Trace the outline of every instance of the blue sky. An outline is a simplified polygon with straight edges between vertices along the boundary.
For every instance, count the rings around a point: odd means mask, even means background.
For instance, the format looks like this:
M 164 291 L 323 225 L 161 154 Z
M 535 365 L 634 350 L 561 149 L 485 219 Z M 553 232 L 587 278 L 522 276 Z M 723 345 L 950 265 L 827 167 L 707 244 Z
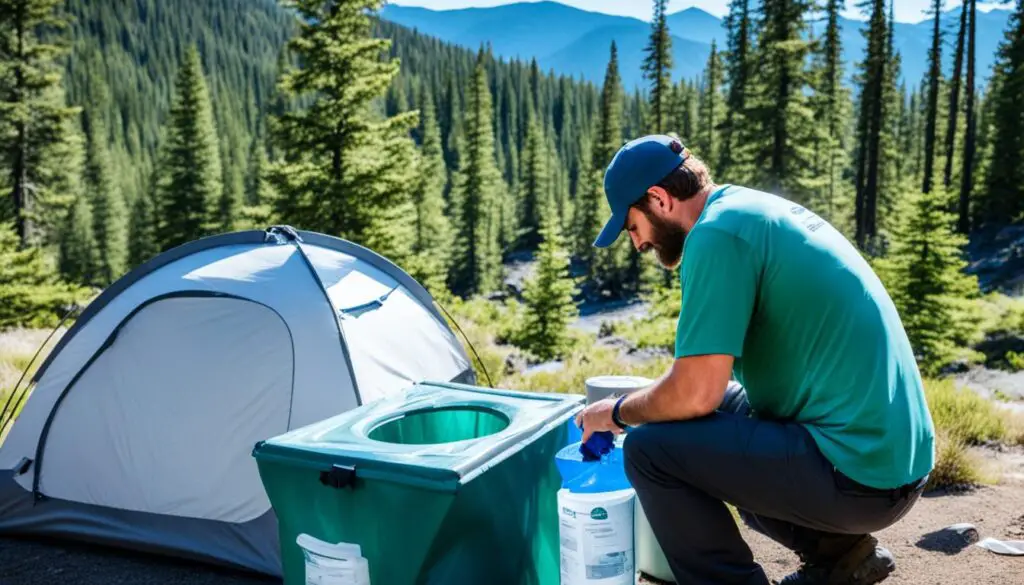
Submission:
M 648 0 L 555 0 L 563 3 L 587 10 L 634 17 L 649 21 L 653 3 Z M 536 1 L 534 0 L 387 0 L 391 4 L 411 6 L 421 6 L 436 9 L 444 9 L 492 6 L 506 4 L 516 1 Z M 932 0 L 896 0 L 894 19 L 900 22 L 918 22 L 927 18 L 926 11 Z M 694 5 L 718 16 L 725 16 L 729 0 L 669 0 L 668 12 L 676 12 Z M 866 18 L 854 7 L 859 3 L 855 0 L 847 0 L 846 4 L 848 8 L 844 14 L 851 18 L 862 19 Z M 945 0 L 945 10 L 961 6 L 960 0 Z M 978 10 L 987 10 L 995 5 L 983 0 L 978 0 Z M 1006 8 L 1012 7 L 1012 3 L 1004 0 L 1001 7 Z

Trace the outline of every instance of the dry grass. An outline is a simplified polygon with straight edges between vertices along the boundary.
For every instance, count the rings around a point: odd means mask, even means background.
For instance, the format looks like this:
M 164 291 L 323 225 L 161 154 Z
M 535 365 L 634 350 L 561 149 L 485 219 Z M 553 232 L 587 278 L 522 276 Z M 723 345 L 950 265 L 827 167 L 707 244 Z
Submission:
M 0 332 L 0 410 L 7 403 L 11 393 L 24 373 L 21 388 L 26 386 L 30 378 L 65 331 L 59 329 L 47 343 L 46 339 L 52 330 L 15 328 Z M 20 406 L 24 405 L 25 400 L 20 400 Z M 38 350 L 40 354 L 32 361 Z M 14 406 L 18 397 L 10 405 Z M 0 443 L 4 435 L 0 433 Z M 40 350 L 45 341 L 46 345 Z

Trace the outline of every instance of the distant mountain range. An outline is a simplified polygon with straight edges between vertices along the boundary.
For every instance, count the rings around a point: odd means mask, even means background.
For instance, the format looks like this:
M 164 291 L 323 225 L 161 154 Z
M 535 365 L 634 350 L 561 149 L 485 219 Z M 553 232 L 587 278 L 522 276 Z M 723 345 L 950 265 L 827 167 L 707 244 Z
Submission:
M 507 4 L 498 7 L 437 10 L 388 4 L 380 11 L 383 18 L 452 43 L 474 49 L 489 42 L 496 56 L 507 58 L 536 59 L 543 69 L 586 79 L 597 84 L 602 82 L 612 39 L 617 43 L 623 82 L 628 91 L 644 85 L 641 68 L 651 24 L 634 18 L 591 12 L 550 1 Z M 698 8 L 688 8 L 670 15 L 667 19 L 673 42 L 673 79 L 694 79 L 703 72 L 713 39 L 721 51 L 725 49 L 726 35 L 722 19 Z M 903 77 L 908 86 L 919 86 L 927 70 L 927 52 L 931 42 L 933 22 L 926 20 L 918 23 L 896 23 L 894 43 L 902 58 Z M 978 77 L 982 83 L 988 79 L 998 45 L 1003 37 L 1010 10 L 994 9 L 988 12 L 978 11 L 977 36 Z M 867 22 L 843 18 L 840 23 L 848 79 L 863 56 L 866 43 L 862 32 Z M 943 13 L 942 24 L 946 36 L 943 57 L 944 69 L 950 70 L 960 8 Z

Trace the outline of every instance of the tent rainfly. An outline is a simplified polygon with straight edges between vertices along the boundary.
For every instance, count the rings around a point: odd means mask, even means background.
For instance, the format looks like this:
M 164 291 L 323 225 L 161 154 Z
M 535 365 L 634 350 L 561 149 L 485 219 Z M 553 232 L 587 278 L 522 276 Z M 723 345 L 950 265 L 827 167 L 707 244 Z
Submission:
M 387 259 L 350 241 L 282 226 L 267 229 L 220 234 L 165 251 L 118 280 L 86 308 L 32 377 L 33 390 L 0 449 L 0 533 L 46 534 L 193 559 L 281 576 L 277 522 L 250 451 L 259 441 L 390 395 L 418 381 L 476 382 L 470 360 L 425 288 Z

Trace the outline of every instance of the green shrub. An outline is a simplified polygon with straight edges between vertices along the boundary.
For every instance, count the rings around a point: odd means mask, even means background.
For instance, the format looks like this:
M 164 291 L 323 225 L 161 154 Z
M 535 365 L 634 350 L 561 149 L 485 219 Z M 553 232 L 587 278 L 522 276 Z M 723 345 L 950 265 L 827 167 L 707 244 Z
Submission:
M 993 403 L 970 390 L 956 387 L 951 379 L 926 379 L 925 384 L 925 391 L 930 410 L 937 430 L 948 433 L 951 438 L 960 440 L 968 444 L 977 444 L 987 441 L 1001 441 L 1007 436 L 1007 418 Z
M 981 335 L 1002 332 L 1024 334 L 1024 299 L 1009 296 L 995 291 L 973 300 L 977 311 L 975 315 L 978 319 Z M 976 338 L 975 342 L 981 340 Z

